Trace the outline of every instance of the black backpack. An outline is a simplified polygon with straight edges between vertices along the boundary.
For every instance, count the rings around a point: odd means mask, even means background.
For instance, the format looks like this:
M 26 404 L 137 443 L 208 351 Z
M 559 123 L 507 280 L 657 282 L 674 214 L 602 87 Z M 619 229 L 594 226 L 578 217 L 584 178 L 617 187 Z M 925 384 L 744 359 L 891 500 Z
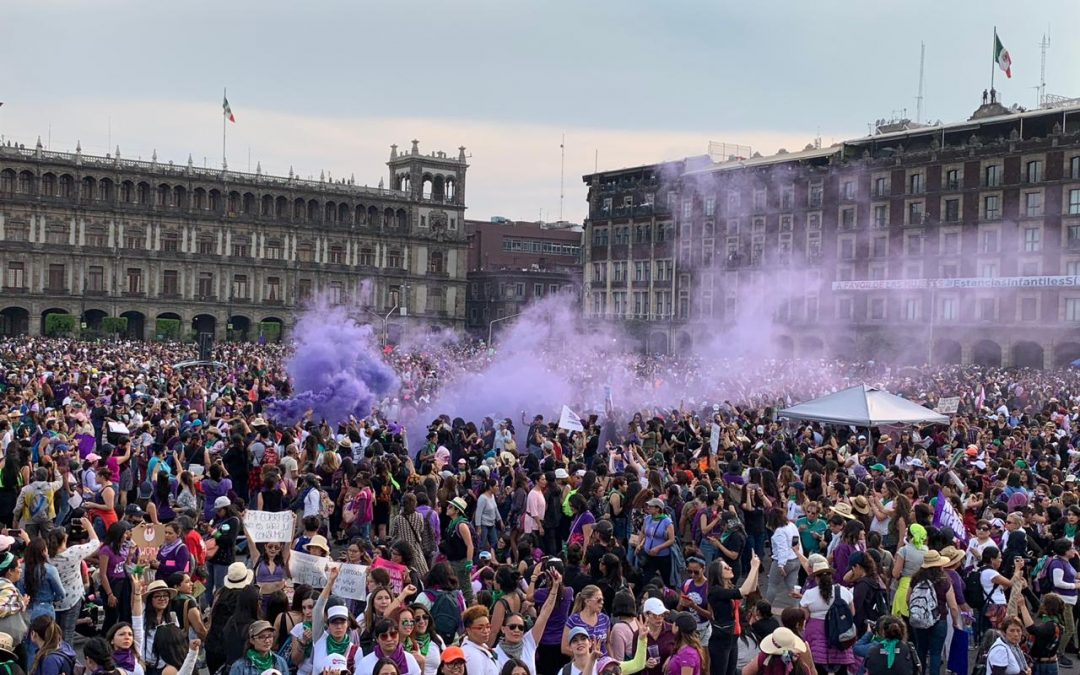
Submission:
M 964 579 L 965 588 L 964 591 L 964 597 L 967 604 L 978 613 L 984 609 L 989 597 L 983 589 L 981 582 L 981 573 L 986 568 L 976 567 L 967 573 Z
M 875 583 L 866 578 L 867 591 L 863 603 L 863 609 L 866 619 L 872 621 L 877 622 L 881 617 L 891 613 L 891 609 L 885 589 Z
M 856 633 L 854 617 L 848 602 L 844 601 L 839 586 L 834 586 L 831 603 L 825 618 L 828 646 L 838 649 L 847 649 L 856 639 Z

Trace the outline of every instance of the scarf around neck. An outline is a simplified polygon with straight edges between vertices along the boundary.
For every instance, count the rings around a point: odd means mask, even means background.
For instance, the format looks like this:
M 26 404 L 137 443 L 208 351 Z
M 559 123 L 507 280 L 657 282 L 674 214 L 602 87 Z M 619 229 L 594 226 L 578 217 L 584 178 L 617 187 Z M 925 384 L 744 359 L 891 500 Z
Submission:
M 394 661 L 397 666 L 399 672 L 404 673 L 410 672 L 408 666 L 403 645 L 399 642 L 396 648 L 392 653 L 388 655 L 383 652 L 380 645 L 376 644 L 374 651 L 378 659 L 389 658 Z
M 274 654 L 268 651 L 265 655 L 260 653 L 253 649 L 248 649 L 246 654 L 249 660 L 255 665 L 259 672 L 263 672 L 274 667 Z
M 136 663 L 135 653 L 133 648 L 129 648 L 127 649 L 119 650 L 114 650 L 113 654 L 114 662 L 128 673 L 133 673 Z
M 158 553 L 159 557 L 165 558 L 167 559 L 173 556 L 179 548 L 184 543 L 182 538 L 177 538 L 177 540 L 171 544 L 167 544 L 160 547 Z
M 526 641 L 523 639 L 515 644 L 511 644 L 505 640 L 499 641 L 499 646 L 506 655 L 512 659 L 521 659 Z
M 328 655 L 333 654 L 337 654 L 346 655 L 350 645 L 350 639 L 347 632 L 340 640 L 335 639 L 330 633 L 326 633 L 326 650 Z
M 893 666 L 898 647 L 899 640 L 893 639 L 889 639 L 875 638 L 874 642 L 878 642 L 881 646 L 882 651 L 886 654 L 886 659 L 887 667 L 891 669 Z

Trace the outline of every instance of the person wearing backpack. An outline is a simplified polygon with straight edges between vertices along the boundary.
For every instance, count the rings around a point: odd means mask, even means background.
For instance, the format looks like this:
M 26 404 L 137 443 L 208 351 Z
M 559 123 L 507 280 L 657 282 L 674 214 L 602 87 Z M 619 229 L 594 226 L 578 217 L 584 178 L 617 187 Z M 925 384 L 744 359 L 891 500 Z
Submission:
M 799 605 L 809 611 L 810 617 L 807 621 L 803 636 L 810 648 L 814 663 L 819 667 L 842 675 L 846 675 L 849 666 L 854 665 L 855 660 L 852 648 L 855 638 L 853 596 L 853 591 L 834 582 L 834 571 L 825 560 L 817 559 L 809 572 L 818 585 L 802 594 L 792 593 L 800 598 Z
M 907 640 L 906 628 L 902 619 L 894 616 L 886 616 L 879 624 L 879 631 L 871 640 L 863 663 L 866 673 L 894 675 L 920 675 L 923 669 L 915 650 Z
M 1046 594 L 1056 594 L 1062 601 L 1062 618 L 1060 623 L 1063 629 L 1057 649 L 1058 663 L 1064 667 L 1071 667 L 1073 662 L 1064 655 L 1071 641 L 1076 637 L 1074 616 L 1080 580 L 1073 566 L 1073 561 L 1077 554 L 1071 539 L 1063 537 L 1053 541 L 1052 546 L 1053 556 L 1047 562 L 1041 575 L 1036 580 L 1039 584 L 1038 593 L 1043 594 L 1045 600 Z
M 18 516 L 18 523 L 21 528 L 26 530 L 28 526 L 39 526 L 50 523 L 54 520 L 56 514 L 54 502 L 54 495 L 63 485 L 63 480 L 49 481 L 49 469 L 44 466 L 39 466 L 34 470 L 32 482 L 21 489 L 17 497 L 14 511 Z
M 950 558 L 941 555 L 938 551 L 931 549 L 925 553 L 922 567 L 912 578 L 906 603 L 909 611 L 908 619 L 911 626 L 918 656 L 930 673 L 937 674 L 940 670 L 950 615 L 955 630 L 963 630 L 957 600 L 951 583 L 942 568 L 950 562 Z

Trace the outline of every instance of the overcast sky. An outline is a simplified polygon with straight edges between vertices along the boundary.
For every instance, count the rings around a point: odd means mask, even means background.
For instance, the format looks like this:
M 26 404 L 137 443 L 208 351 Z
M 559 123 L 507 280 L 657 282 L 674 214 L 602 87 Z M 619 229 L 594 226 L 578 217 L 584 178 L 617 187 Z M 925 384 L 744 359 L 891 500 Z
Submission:
M 5 4 L 0 76 L 0 134 L 31 146 L 39 134 L 53 149 L 103 153 L 119 145 L 123 156 L 161 159 L 221 166 L 221 91 L 225 85 L 238 123 L 228 128 L 229 166 L 242 171 L 260 161 L 265 172 L 316 175 L 322 170 L 373 185 L 385 176 L 389 145 L 419 138 L 423 152 L 467 147 L 471 163 L 466 196 L 469 218 L 557 219 L 559 210 L 560 136 L 566 134 L 564 216 L 580 222 L 586 212 L 581 174 L 609 169 L 704 153 L 710 140 L 744 144 L 765 154 L 802 147 L 820 133 L 824 143 L 867 134 L 867 122 L 906 111 L 914 119 L 920 40 L 926 43 L 924 120 L 954 121 L 968 117 L 990 80 L 993 25 L 1013 57 L 1013 78 L 996 77 L 1004 102 L 1034 106 L 1039 78 L 1040 40 L 1050 25 L 1052 43 L 1047 62 L 1048 93 L 1080 97 L 1080 45 L 1066 33 L 1080 18 L 1080 4 L 1063 0 L 1028 3 L 1000 0 L 910 0 L 904 3 L 847 1 L 596 0 L 322 1 L 234 0 L 39 0 Z

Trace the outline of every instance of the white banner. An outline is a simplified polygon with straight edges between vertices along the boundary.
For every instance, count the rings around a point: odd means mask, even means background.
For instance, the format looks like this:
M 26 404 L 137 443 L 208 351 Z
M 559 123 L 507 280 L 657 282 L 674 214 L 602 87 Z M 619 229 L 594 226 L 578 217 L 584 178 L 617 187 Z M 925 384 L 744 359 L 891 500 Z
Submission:
M 339 573 L 334 585 L 333 594 L 343 598 L 363 601 L 367 599 L 367 566 L 352 564 L 340 564 Z
M 306 584 L 319 589 L 325 588 L 327 581 L 326 572 L 329 558 L 314 556 L 306 553 L 291 551 L 289 555 L 289 569 L 292 580 L 295 584 Z
M 251 540 L 256 543 L 279 542 L 287 543 L 292 541 L 295 524 L 295 514 L 290 511 L 279 512 L 275 513 L 253 510 L 247 510 L 244 516 L 244 525 Z
M 567 406 L 563 405 L 558 427 L 564 429 L 580 432 L 584 430 L 580 417 Z
M 942 414 L 956 414 L 959 405 L 960 397 L 946 397 L 940 399 L 936 408 L 935 411 Z
M 965 278 L 947 278 L 833 281 L 831 290 L 838 291 L 907 290 L 917 290 L 933 288 L 940 289 L 996 289 L 1019 288 L 1031 289 L 1080 288 L 1080 276 L 1063 275 L 1057 276 L 989 277 Z
M 711 427 L 710 440 L 710 444 L 711 454 L 716 455 L 718 451 L 721 433 L 721 427 L 719 424 L 713 423 Z

